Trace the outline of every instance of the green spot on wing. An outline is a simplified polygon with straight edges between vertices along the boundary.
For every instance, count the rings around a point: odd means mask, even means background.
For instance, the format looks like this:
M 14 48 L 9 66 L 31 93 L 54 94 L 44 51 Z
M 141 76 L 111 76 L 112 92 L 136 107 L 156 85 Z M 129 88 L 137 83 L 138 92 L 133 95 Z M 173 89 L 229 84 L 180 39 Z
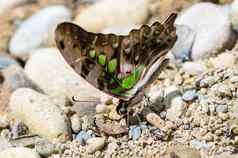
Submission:
M 106 64 L 106 56 L 104 55 L 99 55 L 98 59 L 98 63 L 103 66 Z
M 115 71 L 117 67 L 117 59 L 113 59 L 109 61 L 108 66 L 108 71 L 111 73 L 115 72 Z
M 137 81 L 138 80 L 139 80 L 141 74 L 144 68 L 144 65 L 142 65 L 140 66 L 134 70 L 134 72 L 127 77 L 128 78 L 123 79 L 122 83 L 121 87 L 122 85 L 122 88 L 126 89 L 130 89 L 134 86 Z
M 96 51 L 94 50 L 90 50 L 89 55 L 91 58 L 95 58 L 96 55 Z
M 110 91 L 114 94 L 118 95 L 122 95 L 123 89 L 124 88 L 118 87 L 113 89 Z

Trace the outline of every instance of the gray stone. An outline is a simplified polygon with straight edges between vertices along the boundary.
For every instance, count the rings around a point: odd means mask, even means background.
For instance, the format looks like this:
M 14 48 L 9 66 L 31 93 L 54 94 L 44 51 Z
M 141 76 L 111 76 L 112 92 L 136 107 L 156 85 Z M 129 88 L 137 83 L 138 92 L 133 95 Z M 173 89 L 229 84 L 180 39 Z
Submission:
M 55 145 L 47 141 L 47 140 L 42 139 L 40 140 L 37 142 L 36 141 L 35 148 L 36 152 L 40 155 L 44 157 L 48 157 L 55 153 L 56 151 Z
M 141 132 L 141 127 L 139 126 L 131 126 L 129 130 L 129 138 L 133 140 L 135 140 L 139 139 L 140 135 L 141 137 L 142 130 Z
M 56 26 L 58 24 L 65 21 L 69 21 L 71 15 L 70 10 L 63 6 L 59 5 L 57 5 L 53 6 L 47 7 L 34 14 L 24 22 L 21 25 L 17 30 L 11 39 L 9 48 L 11 53 L 19 57 L 23 57 L 27 56 L 30 52 L 31 51 L 43 45 L 46 45 L 51 34 L 53 33 Z
M 10 99 L 10 103 L 9 103 L 11 114 L 16 118 L 20 119 L 29 129 L 33 133 L 37 134 L 42 137 L 47 139 L 52 142 L 64 142 L 70 139 L 71 137 L 70 125 L 69 121 L 61 109 L 52 102 L 48 96 L 39 93 L 31 89 L 25 88 L 21 88 L 14 91 Z
M 81 122 L 79 116 L 77 114 L 73 114 L 75 115 L 71 116 L 70 121 L 71 119 L 71 127 L 74 133 L 78 133 L 81 129 Z
M 205 142 L 206 141 L 200 141 L 195 139 L 191 141 L 191 145 L 192 147 L 200 150 L 201 149 L 209 151 L 212 147 L 212 145 Z
M 0 70 L 3 69 L 7 68 L 12 65 L 18 65 L 18 64 L 15 60 L 11 58 L 6 56 L 0 55 Z
M 216 108 L 216 112 L 226 113 L 228 110 L 228 109 L 227 105 L 218 105 Z
M 198 75 L 203 73 L 207 71 L 207 67 L 203 64 L 205 63 L 199 62 L 185 62 L 182 67 L 182 70 L 187 73 L 191 75 Z
M 86 142 L 88 139 L 94 137 L 92 135 L 85 131 L 81 131 L 81 132 L 77 134 L 76 139 L 77 140 L 82 144 L 86 144 Z
M 166 118 L 171 121 L 175 121 L 176 120 L 184 113 L 186 109 L 186 105 L 183 100 L 181 96 L 180 96 L 173 98 L 171 101 L 169 108 L 167 110 L 167 114 Z
M 183 13 L 176 21 L 175 23 L 178 25 L 185 25 L 192 29 L 195 32 L 196 36 L 191 51 L 191 55 L 192 59 L 197 60 L 200 58 L 204 58 L 213 54 L 217 53 L 223 49 L 226 48 L 230 48 L 234 44 L 235 40 L 233 40 L 234 36 L 234 34 L 231 28 L 230 18 L 228 13 L 227 12 L 223 7 L 210 3 L 199 3 L 194 5 Z
M 190 91 L 186 91 L 183 95 L 182 97 L 184 101 L 192 101 L 198 97 L 196 90 L 188 90 Z

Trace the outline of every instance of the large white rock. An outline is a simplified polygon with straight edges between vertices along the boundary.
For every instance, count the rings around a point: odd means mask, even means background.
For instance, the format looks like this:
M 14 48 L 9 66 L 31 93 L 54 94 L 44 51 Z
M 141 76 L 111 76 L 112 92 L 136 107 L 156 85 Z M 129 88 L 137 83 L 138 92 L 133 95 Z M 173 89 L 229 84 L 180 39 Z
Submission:
M 69 21 L 71 15 L 70 10 L 65 7 L 60 5 L 55 5 L 57 6 L 51 6 L 43 9 L 37 12 L 25 21 L 23 23 L 17 30 L 14 34 L 10 42 L 9 48 L 11 53 L 19 57 L 23 57 L 25 56 L 32 50 L 48 43 L 48 40 L 54 32 L 56 25 L 64 21 Z
M 192 52 L 191 57 L 195 60 L 206 57 L 218 52 L 222 49 L 229 47 L 232 42 L 231 38 L 234 33 L 231 29 L 231 25 L 228 11 L 223 7 L 210 3 L 199 3 L 186 10 L 178 19 L 177 17 L 176 24 L 179 25 L 186 25 L 192 29 L 196 34 L 195 40 L 192 47 Z
M 60 105 L 64 105 L 66 101 L 70 99 L 74 96 L 85 97 L 95 97 L 100 98 L 102 93 L 98 90 L 92 86 L 75 72 L 66 62 L 57 49 L 53 48 L 44 48 L 46 49 L 41 49 L 34 51 L 33 55 L 31 56 L 26 64 L 25 69 L 26 74 L 42 89 L 51 97 L 56 104 Z
M 5 150 L 1 152 L 0 153 L 0 158 L 40 158 L 40 157 L 34 150 L 22 147 L 17 147 L 13 148 L 10 148 Z
M 75 22 L 84 28 L 89 31 L 98 32 L 99 32 L 103 29 L 108 27 L 133 26 L 138 24 L 142 24 L 146 19 L 148 16 L 148 7 L 149 3 L 148 0 L 138 0 L 134 1 L 128 0 L 121 0 L 117 1 L 113 0 L 102 0 L 88 8 L 84 10 L 77 16 L 76 17 Z
M 52 102 L 47 96 L 28 88 L 21 88 L 13 92 L 9 104 L 12 116 L 23 121 L 23 123 L 27 125 L 31 132 L 39 135 L 47 139 L 52 142 L 64 142 L 70 139 L 71 137 L 70 125 L 69 121 L 61 109 Z

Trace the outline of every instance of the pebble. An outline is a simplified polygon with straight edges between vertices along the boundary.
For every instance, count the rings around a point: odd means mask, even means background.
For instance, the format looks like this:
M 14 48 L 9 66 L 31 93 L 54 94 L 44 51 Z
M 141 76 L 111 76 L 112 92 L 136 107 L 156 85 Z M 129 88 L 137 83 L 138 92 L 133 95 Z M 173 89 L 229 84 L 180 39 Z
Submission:
M 175 145 L 171 147 L 168 147 L 165 154 L 166 155 L 161 156 L 161 158 L 170 158 L 174 157 L 171 155 L 175 155 L 175 157 L 184 158 L 201 158 L 200 152 L 198 150 L 191 148 L 181 145 Z
M 104 114 L 109 112 L 109 111 L 108 107 L 104 104 L 98 104 L 96 107 L 96 113 L 99 114 Z
M 183 95 L 182 97 L 184 101 L 192 101 L 198 97 L 196 90 L 188 90 L 190 91 L 186 91 Z
M 13 125 L 11 127 L 12 138 L 15 139 L 21 136 L 26 135 L 27 135 L 28 131 L 28 129 L 24 123 L 20 121 L 15 121 Z
M 174 45 L 171 51 L 173 51 L 172 52 L 176 59 L 180 59 L 180 60 L 184 61 L 188 60 L 191 56 L 191 50 L 195 40 L 196 34 L 192 29 L 185 25 L 175 25 L 176 27 L 177 40 Z
M 192 59 L 197 60 L 201 58 L 204 58 L 208 56 L 211 56 L 211 54 L 217 53 L 221 50 L 225 48 L 229 48 L 234 42 L 232 39 L 232 35 L 234 35 L 233 31 L 231 30 L 231 26 L 230 22 L 229 15 L 222 6 L 219 6 L 211 3 L 207 3 L 203 2 L 205 3 L 198 3 L 194 5 L 188 9 L 178 18 L 177 17 L 176 24 L 179 25 L 186 25 L 192 29 L 196 34 L 195 40 L 192 47 L 191 54 Z M 230 44 L 226 44 L 229 42 Z
M 205 142 L 206 141 L 200 141 L 195 139 L 191 141 L 191 146 L 194 148 L 199 149 L 197 150 L 203 149 L 209 151 L 212 147 L 212 145 Z
M 12 65 L 7 68 L 3 70 L 2 69 L 2 73 L 4 78 L 4 85 L 2 85 L 12 92 L 19 88 L 30 88 L 34 89 L 38 91 L 42 91 L 41 90 L 37 85 L 37 84 L 32 81 L 27 75 L 22 68 L 18 65 Z
M 227 84 L 221 83 L 220 83 L 213 85 L 211 88 L 211 89 L 216 96 L 223 97 L 231 97 L 232 95 L 232 93 L 230 88 Z
M 10 148 L 5 150 L 1 152 L 0 153 L 0 157 L 3 158 L 24 158 L 22 157 L 27 158 L 40 158 L 39 154 L 38 154 L 33 150 L 28 148 L 22 147 L 12 147 L 14 148 Z
M 219 113 L 225 113 L 229 110 L 228 109 L 227 105 L 218 105 L 216 108 L 216 112 L 219 112 L 217 113 L 221 112 Z
M 43 89 L 45 93 L 49 95 L 54 102 L 54 103 L 63 107 L 67 102 L 69 100 L 74 96 L 81 98 L 90 97 L 96 98 L 100 98 L 102 93 L 91 85 L 81 77 L 77 74 L 74 71 L 66 62 L 61 55 L 57 49 L 53 48 L 45 48 L 36 50 L 34 54 L 30 58 L 27 62 L 25 66 L 25 71 L 29 78 L 33 80 L 39 87 Z
M 166 118 L 171 121 L 175 121 L 176 120 L 185 112 L 186 108 L 186 102 L 185 104 L 181 96 L 177 96 L 179 97 L 176 97 L 172 99 L 168 109 L 167 108 L 167 113 Z
M 0 130 L 8 127 L 10 119 L 9 121 L 9 119 L 8 114 L 1 114 L 0 117 Z
M 113 101 L 113 97 L 104 93 L 103 93 L 100 98 L 100 100 L 102 104 L 109 105 L 113 103 L 112 99 Z
M 71 116 L 70 121 L 71 119 L 71 127 L 74 133 L 78 133 L 81 129 L 81 122 L 79 116 L 77 114 L 73 114 L 75 115 Z
M 18 65 L 18 63 L 13 59 L 7 56 L 1 55 L 0 56 L 0 70 L 7 68 L 12 65 Z
M 160 118 L 156 113 L 150 113 L 146 115 L 146 120 L 151 124 L 156 127 L 161 129 L 162 128 L 164 127 L 165 123 L 165 121 Z
M 233 26 L 233 29 L 237 31 L 238 31 L 238 0 L 234 0 L 232 4 L 231 5 L 231 22 Z
M 215 157 L 213 158 L 237 158 L 238 156 L 238 154 L 233 154 L 226 152 L 223 153 L 218 155 L 213 156 Z
M 17 56 L 18 57 L 22 57 L 24 58 L 30 54 L 32 50 L 33 50 L 47 44 L 49 38 L 54 31 L 56 25 L 62 22 L 70 20 L 71 14 L 70 10 L 64 6 L 58 5 L 54 5 L 56 6 L 50 6 L 42 9 L 34 14 L 20 25 L 20 26 L 16 31 L 10 41 L 9 49 L 12 54 Z
M 118 1 L 110 0 L 102 0 L 89 7 L 81 12 L 80 13 L 80 14 L 76 16 L 75 22 L 88 31 L 97 32 L 101 32 L 103 29 L 111 27 L 121 27 L 138 25 L 143 23 L 147 18 L 149 13 L 148 6 L 148 1 L 140 0 L 134 1 L 122 0 Z
M 56 152 L 55 147 L 55 145 L 47 141 L 47 140 L 42 139 L 40 140 L 37 142 L 36 141 L 35 148 L 36 152 L 43 157 L 48 157 L 55 153 Z
M 70 139 L 71 137 L 71 133 L 69 124 L 70 124 L 68 119 L 66 117 L 61 109 L 52 102 L 48 96 L 39 93 L 31 89 L 27 88 L 20 88 L 13 92 L 9 103 L 11 114 L 15 117 L 21 120 L 28 127 L 31 132 L 37 134 L 42 137 L 47 139 L 52 142 L 64 142 Z
M 205 63 L 197 62 L 185 62 L 182 67 L 182 70 L 187 73 L 191 75 L 198 75 L 203 73 L 207 71 L 207 67 L 203 64 Z
M 129 129 L 129 139 L 135 140 L 139 139 L 140 135 L 141 137 L 142 130 L 141 132 L 141 127 L 139 126 L 131 126 Z
M 76 141 L 77 140 L 83 145 L 85 145 L 88 139 L 92 138 L 92 136 L 89 132 L 83 131 L 82 131 L 78 133 L 76 137 Z
M 86 149 L 87 153 L 91 154 L 96 152 L 97 151 L 98 151 L 104 148 L 106 141 L 105 143 L 105 138 L 101 137 L 94 137 L 96 138 L 91 138 L 86 141 L 86 145 L 87 143 Z

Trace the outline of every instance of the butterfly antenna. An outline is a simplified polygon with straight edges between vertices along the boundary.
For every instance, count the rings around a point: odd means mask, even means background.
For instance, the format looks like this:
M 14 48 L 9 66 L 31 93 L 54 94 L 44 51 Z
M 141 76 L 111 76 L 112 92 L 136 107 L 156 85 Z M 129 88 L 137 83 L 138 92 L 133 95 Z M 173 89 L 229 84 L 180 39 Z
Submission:
M 94 97 L 83 97 L 73 96 L 72 99 L 73 102 L 97 102 L 100 100 L 98 98 Z

